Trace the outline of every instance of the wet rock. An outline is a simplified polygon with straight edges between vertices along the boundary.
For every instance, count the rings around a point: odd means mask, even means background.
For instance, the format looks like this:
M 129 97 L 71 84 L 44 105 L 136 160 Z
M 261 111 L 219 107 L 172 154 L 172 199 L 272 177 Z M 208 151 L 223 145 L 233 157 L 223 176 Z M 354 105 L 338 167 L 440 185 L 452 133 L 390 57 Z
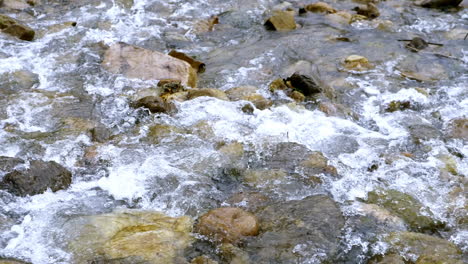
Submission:
M 269 30 L 284 31 L 288 31 L 296 29 L 296 23 L 294 17 L 294 11 L 274 11 L 272 16 L 265 22 L 264 26 Z
M 251 262 L 249 257 L 247 253 L 238 247 L 234 245 L 227 243 L 225 243 L 221 245 L 220 250 L 221 255 L 226 262 L 226 263 L 235 264 L 250 264 Z
M 228 96 L 230 100 L 234 101 L 241 100 L 245 100 L 242 98 L 244 98 L 253 94 L 257 94 L 256 93 L 258 89 L 256 87 L 252 86 L 242 86 L 238 87 L 232 88 L 226 91 L 226 95 Z
M 199 89 L 192 89 L 188 91 L 187 99 L 190 100 L 195 99 L 195 98 L 204 96 L 213 97 L 221 100 L 225 100 L 228 101 L 229 99 L 224 91 L 218 89 L 210 88 L 203 88 Z
M 380 13 L 378 9 L 375 4 L 371 3 L 367 3 L 366 6 L 361 6 L 354 8 L 358 15 L 362 15 L 370 19 L 378 18 L 376 17 L 380 16 Z
M 253 106 L 251 106 L 253 105 L 249 103 L 245 105 L 241 108 L 241 111 L 245 113 L 246 114 L 253 114 L 254 110 L 255 110 Z
M 65 229 L 70 238 L 68 246 L 69 250 L 74 254 L 75 263 L 85 263 L 96 255 L 100 255 L 107 259 L 115 260 L 129 258 L 137 259 L 154 264 L 165 264 L 174 263 L 178 256 L 182 255 L 184 249 L 190 245 L 192 241 L 190 233 L 192 225 L 191 219 L 187 216 L 177 217 L 170 217 L 158 212 L 144 211 L 123 210 L 106 214 L 80 217 L 73 219 L 66 224 Z
M 205 71 L 206 67 L 206 66 L 203 62 L 196 60 L 190 56 L 189 56 L 184 53 L 175 51 L 176 50 L 171 50 L 168 55 L 169 55 L 175 58 L 185 61 L 191 65 L 198 73 L 202 73 Z
M 401 111 L 412 108 L 411 107 L 411 102 L 409 101 L 391 101 L 388 105 L 385 111 L 390 112 Z
M 367 203 L 370 203 L 380 205 L 395 215 L 403 219 L 410 228 L 415 231 L 432 233 L 437 231 L 437 230 L 445 227 L 445 224 L 431 218 L 432 214 L 428 209 L 423 207 L 421 203 L 411 196 L 407 194 L 394 190 L 377 190 L 368 193 Z M 424 211 L 424 215 L 420 213 Z
M 248 240 L 244 248 L 250 255 L 252 262 L 257 263 L 302 263 L 306 260 L 314 256 L 323 261 L 334 255 L 338 247 L 341 230 L 344 226 L 344 219 L 338 205 L 330 198 L 324 195 L 315 195 L 303 199 L 276 203 L 259 210 L 257 214 L 260 220 L 260 228 L 262 232 L 259 236 Z
M 390 244 L 390 252 L 392 253 L 401 254 L 418 264 L 431 263 L 443 263 L 460 264 L 464 263 L 461 250 L 455 245 L 447 240 L 419 233 L 405 232 L 396 232 L 390 234 L 384 241 Z
M 116 0 L 115 3 L 116 4 L 120 7 L 126 9 L 131 9 L 134 4 L 134 0 Z
M 213 260 L 206 256 L 200 256 L 195 258 L 189 263 L 194 264 L 218 264 L 218 262 Z
M 430 8 L 445 8 L 456 7 L 464 0 L 424 0 L 420 1 L 416 1 L 415 4 L 423 7 Z
M 31 263 L 27 262 L 21 260 L 10 258 L 0 258 L 0 264 L 29 264 Z
M 449 127 L 449 134 L 448 132 L 449 137 L 453 138 L 462 139 L 468 140 L 468 119 L 455 119 L 450 122 Z
M 259 227 L 257 218 L 252 214 L 245 211 L 239 208 L 229 207 L 219 208 L 212 210 L 200 217 L 196 229 L 199 233 L 208 237 L 213 240 L 232 243 L 236 243 L 246 236 L 256 236 L 259 232 Z
M 331 14 L 326 15 L 326 18 L 331 21 L 338 24 L 342 24 L 346 25 L 350 24 L 353 16 L 349 13 L 345 11 L 338 11 L 338 12 Z
M 54 192 L 67 188 L 71 184 L 72 176 L 71 172 L 57 163 L 53 161 L 46 162 L 37 160 L 32 160 L 30 163 L 29 168 L 22 170 L 16 170 L 5 175 L 0 185 L 0 188 L 4 189 L 15 195 L 23 196 L 41 194 L 50 188 Z
M 408 128 L 409 132 L 413 139 L 417 141 L 422 140 L 427 140 L 440 137 L 441 134 L 439 130 L 430 124 L 412 124 L 408 126 Z
M 151 143 L 155 144 L 159 144 L 163 142 L 164 141 L 170 141 L 176 139 L 180 139 L 180 135 L 188 133 L 184 130 L 180 128 L 173 126 L 161 124 L 157 124 L 150 127 L 148 133 L 147 138 Z
M 368 70 L 373 68 L 373 66 L 369 63 L 368 59 L 362 56 L 358 55 L 349 55 L 344 61 L 344 67 L 349 70 L 363 71 Z
M 382 255 L 376 256 L 374 257 L 369 260 L 367 264 L 405 264 L 404 258 L 402 257 L 398 254 L 386 254 L 388 255 L 380 256 Z
M 197 35 L 212 31 L 215 25 L 218 24 L 219 24 L 219 20 L 218 16 L 212 16 L 211 18 L 204 20 L 200 20 L 195 22 L 191 31 L 193 33 Z
M 8 172 L 12 171 L 15 167 L 21 164 L 24 164 L 24 162 L 22 159 L 10 157 L 2 156 L 0 156 L 0 173 L 3 172 Z
M 270 200 L 268 197 L 260 193 L 256 192 L 240 192 L 242 193 L 237 193 L 232 196 L 226 201 L 229 205 L 233 206 L 246 208 L 248 210 L 254 210 L 266 205 Z
M 92 141 L 102 143 L 106 142 L 111 137 L 112 133 L 108 128 L 102 125 L 99 125 L 94 127 L 90 130 L 91 134 L 91 137 Z
M 468 29 L 464 28 L 455 28 L 449 31 L 444 34 L 447 39 L 454 40 L 464 40 L 466 37 L 468 33 Z
M 0 14 L 0 30 L 4 33 L 11 35 L 18 38 L 22 40 L 32 41 L 34 39 L 35 31 L 31 28 L 12 18 L 5 15 Z
M 269 90 L 272 92 L 279 90 L 284 90 L 288 89 L 288 87 L 284 81 L 283 79 L 275 79 L 269 86 Z
M 298 74 L 294 74 L 285 80 L 287 81 L 285 82 L 289 82 L 294 89 L 300 92 L 306 96 L 310 96 L 317 93 L 319 93 L 323 90 L 321 88 L 313 78 L 309 76 Z
M 146 97 L 140 98 L 140 99 L 136 101 L 131 103 L 130 106 L 134 108 L 138 108 L 142 107 L 148 109 L 152 113 L 172 113 L 176 112 L 176 108 L 174 104 L 170 102 L 164 100 L 160 97 L 156 96 L 148 96 Z
M 38 75 L 28 71 L 22 70 L 17 70 L 17 71 L 6 73 L 0 75 L 0 94 L 8 95 L 12 94 L 31 89 L 35 85 L 39 83 L 39 79 Z
M 244 154 L 244 148 L 242 143 L 236 142 L 231 142 L 233 143 L 223 144 L 217 148 L 218 151 L 224 155 L 232 159 L 240 159 Z
M 299 103 L 305 101 L 305 95 L 300 92 L 296 91 L 292 91 L 292 92 L 288 94 L 290 98 L 292 98 L 294 101 Z
M 322 13 L 327 13 L 331 14 L 332 13 L 336 13 L 336 9 L 333 8 L 333 7 L 326 3 L 322 2 L 317 2 L 315 3 L 306 5 L 305 8 L 306 11 L 317 13 L 317 12 Z
M 284 170 L 280 169 L 249 169 L 244 172 L 243 177 L 244 182 L 250 185 L 255 187 L 270 186 L 274 184 L 274 182 L 284 180 L 287 176 L 288 175 Z
M 428 43 L 423 39 L 418 37 L 414 37 L 407 45 L 404 46 L 408 49 L 416 52 L 420 50 L 424 49 L 428 47 Z
M 401 72 L 401 76 L 403 77 L 421 82 L 432 82 L 448 78 L 448 75 L 444 67 L 440 64 L 433 61 L 428 61 L 430 60 L 423 58 L 419 59 L 409 58 L 409 57 L 402 61 L 398 64 L 397 69 Z
M 137 78 L 147 80 L 176 79 L 181 81 L 182 85 L 187 85 L 192 87 L 196 87 L 197 77 L 197 72 L 191 67 L 189 63 L 161 53 L 156 51 L 145 49 L 120 42 L 110 46 L 105 53 L 102 65 L 104 68 L 112 73 L 118 74 L 122 74 L 130 78 Z
M 30 7 L 26 0 L 2 0 L 3 3 L 1 4 L 0 5 L 1 6 L 7 9 L 11 9 L 20 10 L 25 9 Z
M 56 24 L 48 27 L 47 29 L 39 31 L 36 36 L 38 37 L 36 38 L 41 38 L 48 34 L 53 34 L 72 27 L 74 27 L 78 24 L 75 22 L 63 22 L 65 23 Z

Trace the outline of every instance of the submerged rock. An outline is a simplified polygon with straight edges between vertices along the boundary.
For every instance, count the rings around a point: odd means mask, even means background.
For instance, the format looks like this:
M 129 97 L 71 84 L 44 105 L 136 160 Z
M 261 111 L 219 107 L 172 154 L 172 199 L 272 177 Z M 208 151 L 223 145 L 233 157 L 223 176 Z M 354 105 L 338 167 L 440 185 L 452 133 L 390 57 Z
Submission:
M 254 215 L 239 208 L 229 207 L 219 208 L 212 210 L 200 217 L 196 228 L 197 232 L 210 238 L 216 241 L 234 243 L 238 243 L 243 237 L 250 236 L 254 236 L 258 235 L 259 229 L 258 219 Z
M 12 18 L 5 15 L 0 14 L 0 30 L 4 33 L 11 35 L 18 38 L 22 40 L 32 41 L 34 39 L 35 31 L 31 28 Z
M 294 17 L 294 11 L 274 11 L 273 15 L 265 22 L 264 26 L 269 30 L 284 31 L 288 31 L 296 29 L 296 23 Z
M 245 246 L 245 250 L 250 253 L 250 257 L 253 263 L 303 263 L 304 260 L 309 259 L 313 256 L 323 261 L 334 255 L 338 247 L 341 230 L 344 226 L 344 219 L 338 205 L 330 198 L 324 195 L 315 195 L 300 200 L 281 202 L 267 206 L 256 212 L 260 220 L 260 227 L 261 233 L 258 237 L 250 238 Z
M 146 49 L 120 42 L 112 45 L 110 47 L 105 53 L 102 65 L 106 70 L 116 74 L 122 74 L 130 78 L 137 78 L 147 80 L 173 79 L 180 80 L 183 85 L 187 85 L 192 87 L 196 87 L 197 78 L 197 74 L 190 64 L 184 61 L 159 52 Z
M 404 220 L 407 225 L 413 230 L 419 232 L 427 232 L 431 233 L 435 232 L 439 229 L 444 228 L 445 224 L 431 218 L 432 214 L 428 209 L 424 208 L 422 204 L 410 195 L 394 190 L 376 190 L 368 193 L 367 203 L 378 204 Z M 425 210 L 425 215 L 420 213 Z
M 158 212 L 125 210 L 101 215 L 87 216 L 79 217 L 68 222 L 65 228 L 71 239 L 68 246 L 70 250 L 74 255 L 76 263 L 85 263 L 99 255 L 111 260 L 130 258 L 137 259 L 154 264 L 167 264 L 174 263 L 178 256 L 182 256 L 182 251 L 191 244 L 192 240 L 190 233 L 192 225 L 191 219 L 187 216 L 177 217 L 170 217 Z M 125 263 L 142 263 L 140 262 L 122 262 Z
M 7 95 L 21 92 L 32 88 L 39 83 L 39 76 L 29 71 L 23 70 L 19 70 L 11 72 L 5 73 L 0 75 L 0 94 L 4 94 Z
M 71 184 L 72 176 L 71 172 L 59 164 L 53 161 L 48 162 L 37 160 L 32 160 L 30 163 L 29 168 L 22 170 L 16 170 L 5 175 L 0 185 L 0 188 L 8 191 L 13 194 L 21 196 L 40 194 L 50 188 L 54 192 L 67 188 Z
M 464 263 L 461 250 L 455 245 L 447 240 L 419 233 L 405 232 L 393 232 L 384 241 L 390 244 L 390 252 L 392 253 L 401 254 L 418 264 L 441 263 L 460 264 Z

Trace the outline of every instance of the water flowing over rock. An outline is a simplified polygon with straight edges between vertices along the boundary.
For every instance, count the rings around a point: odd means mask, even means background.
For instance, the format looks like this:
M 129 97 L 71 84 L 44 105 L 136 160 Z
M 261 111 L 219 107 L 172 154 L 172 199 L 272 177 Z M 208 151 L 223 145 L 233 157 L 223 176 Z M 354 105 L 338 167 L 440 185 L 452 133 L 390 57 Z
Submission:
M 16 170 L 5 175 L 0 185 L 0 188 L 5 189 L 11 193 L 17 195 L 22 196 L 39 194 L 44 192 L 49 188 L 54 192 L 67 188 L 71 184 L 72 174 L 65 168 L 53 161 L 46 162 L 38 160 L 31 160 L 28 168 L 23 170 Z
M 122 43 L 115 43 L 105 52 L 102 64 L 104 68 L 113 73 L 122 74 L 130 78 L 138 78 L 146 80 L 176 79 L 181 81 L 183 85 L 187 85 L 192 87 L 196 87 L 197 75 L 194 69 L 191 67 L 189 63 L 161 53 Z
M 301 200 L 282 202 L 267 206 L 256 213 L 260 221 L 260 228 L 261 232 L 258 237 L 249 239 L 245 248 L 250 254 L 250 258 L 253 262 L 264 263 L 297 263 L 303 261 L 305 257 L 313 257 L 314 259 L 323 261 L 333 256 L 337 251 L 341 229 L 344 225 L 344 219 L 338 206 L 333 200 L 324 195 L 317 195 L 305 198 Z
M 128 258 L 132 258 L 154 264 L 166 264 L 175 263 L 177 258 L 187 246 L 189 246 L 192 240 L 190 233 L 192 225 L 191 218 L 184 216 L 176 218 L 167 216 L 161 213 L 148 211 L 139 211 L 125 210 L 106 214 L 80 217 L 69 222 L 66 227 L 69 231 L 70 238 L 69 247 L 75 255 L 75 259 L 77 263 L 85 263 L 101 255 L 107 260 L 115 260 Z M 127 263 L 136 263 L 130 261 Z

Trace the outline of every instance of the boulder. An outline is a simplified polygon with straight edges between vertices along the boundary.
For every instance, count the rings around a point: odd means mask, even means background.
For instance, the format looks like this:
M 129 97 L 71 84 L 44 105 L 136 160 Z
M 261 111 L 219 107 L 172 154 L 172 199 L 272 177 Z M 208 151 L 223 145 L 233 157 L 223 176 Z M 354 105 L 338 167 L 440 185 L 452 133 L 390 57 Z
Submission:
M 259 225 L 256 216 L 239 208 L 229 207 L 219 208 L 210 211 L 200 217 L 196 228 L 197 232 L 210 238 L 217 241 L 232 243 L 238 243 L 244 236 L 256 236 L 259 232 Z
M 171 113 L 176 112 L 176 108 L 174 104 L 170 102 L 164 100 L 160 97 L 156 96 L 148 96 L 141 98 L 138 100 L 131 103 L 130 106 L 134 108 L 138 108 L 142 107 L 147 109 L 152 113 Z
M 284 31 L 288 31 L 296 29 L 296 23 L 294 17 L 294 11 L 274 11 L 272 17 L 268 18 L 264 25 L 268 30 Z
M 16 170 L 5 175 L 0 185 L 0 188 L 4 189 L 15 195 L 24 196 L 44 193 L 47 189 L 51 189 L 54 192 L 67 188 L 71 184 L 72 176 L 71 172 L 59 164 L 53 161 L 48 162 L 37 160 L 32 160 L 30 163 L 29 168 L 22 170 Z
M 22 40 L 32 41 L 34 39 L 35 31 L 31 28 L 12 18 L 5 15 L 0 14 L 0 30 L 4 33 L 11 35 L 18 38 Z
M 180 80 L 183 85 L 187 85 L 192 87 L 196 87 L 197 77 L 197 72 L 186 62 L 162 53 L 130 45 L 125 43 L 119 42 L 110 46 L 105 53 L 102 65 L 104 68 L 112 73 L 121 74 L 129 78 L 137 78 L 145 80 L 150 80 L 173 79 Z
M 195 99 L 195 98 L 204 96 L 213 97 L 221 100 L 225 100 L 228 101 L 229 99 L 226 95 L 224 91 L 218 89 L 210 88 L 202 88 L 200 89 L 190 89 L 188 92 L 187 99 L 190 100 Z
M 175 51 L 176 50 L 172 50 L 167 54 L 175 58 L 185 61 L 191 65 L 198 73 L 202 73 L 205 71 L 206 67 L 206 66 L 203 62 L 196 60 L 190 56 L 189 56 L 184 53 Z
M 299 200 L 280 202 L 267 206 L 257 211 L 256 214 L 259 217 L 261 234 L 257 237 L 250 238 L 245 244 L 245 250 L 249 253 L 252 263 L 303 263 L 315 256 L 317 261 L 324 261 L 335 254 L 339 245 L 341 230 L 344 226 L 344 218 L 337 203 L 327 196 L 323 195 L 315 195 Z
M 441 263 L 460 264 L 465 263 L 463 260 L 463 256 L 461 250 L 454 244 L 446 240 L 439 238 L 423 234 L 410 232 L 394 232 L 384 239 L 385 242 L 389 243 L 389 252 L 403 255 L 404 256 L 417 264 Z
M 306 11 L 312 12 L 317 13 L 315 12 L 323 13 L 327 13 L 331 14 L 332 13 L 336 13 L 336 9 L 333 8 L 333 7 L 326 3 L 322 2 L 315 2 L 317 3 L 309 4 L 304 7 Z
M 419 232 L 427 232 L 431 233 L 435 232 L 439 229 L 443 228 L 446 224 L 434 220 L 431 218 L 432 214 L 428 209 L 424 208 L 422 204 L 410 195 L 394 190 L 377 190 L 368 193 L 367 202 L 370 203 L 380 205 L 395 215 L 403 219 L 410 229 Z M 424 210 L 424 214 L 420 213 Z
M 192 241 L 190 233 L 192 225 L 191 219 L 187 216 L 177 217 L 170 217 L 158 212 L 130 210 L 122 210 L 106 214 L 78 217 L 67 222 L 65 227 L 66 233 L 69 237 L 69 241 L 68 248 L 74 256 L 75 263 L 87 263 L 97 255 L 109 260 L 128 259 L 139 260 L 139 262 L 121 262 L 124 263 L 136 263 L 167 264 L 174 263 L 178 256 L 182 255 L 184 249 L 190 245 Z

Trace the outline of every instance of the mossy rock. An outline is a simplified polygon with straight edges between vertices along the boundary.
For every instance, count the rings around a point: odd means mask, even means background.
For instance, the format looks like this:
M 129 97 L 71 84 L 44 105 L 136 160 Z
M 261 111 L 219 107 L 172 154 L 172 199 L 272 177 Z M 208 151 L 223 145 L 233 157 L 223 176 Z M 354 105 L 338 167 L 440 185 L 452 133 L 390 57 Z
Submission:
M 433 215 L 430 211 L 424 208 L 421 203 L 411 196 L 407 194 L 394 190 L 377 190 L 368 193 L 367 203 L 378 204 L 404 220 L 411 230 L 419 232 L 427 232 L 432 233 L 439 229 L 443 228 L 445 224 L 435 220 L 428 216 L 422 215 L 421 211 L 425 210 L 427 215 Z
M 390 246 L 389 252 L 391 252 L 403 254 L 406 258 L 411 260 L 418 264 L 460 264 L 464 263 L 463 260 L 462 252 L 455 244 L 443 239 L 419 233 L 409 232 L 396 232 L 390 234 L 385 240 Z

